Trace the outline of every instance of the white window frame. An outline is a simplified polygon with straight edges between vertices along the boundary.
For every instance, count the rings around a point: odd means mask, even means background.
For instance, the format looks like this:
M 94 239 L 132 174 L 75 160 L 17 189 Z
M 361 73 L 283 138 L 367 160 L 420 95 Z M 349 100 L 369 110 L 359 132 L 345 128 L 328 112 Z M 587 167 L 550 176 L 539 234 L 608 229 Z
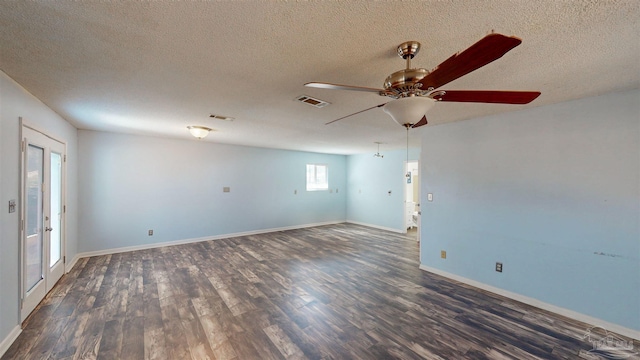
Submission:
M 306 164 L 306 191 L 327 191 L 329 188 L 329 183 L 328 164 Z M 318 167 L 324 167 L 324 172 L 325 174 L 324 179 L 318 179 Z M 312 167 L 311 176 L 310 175 L 310 167 Z

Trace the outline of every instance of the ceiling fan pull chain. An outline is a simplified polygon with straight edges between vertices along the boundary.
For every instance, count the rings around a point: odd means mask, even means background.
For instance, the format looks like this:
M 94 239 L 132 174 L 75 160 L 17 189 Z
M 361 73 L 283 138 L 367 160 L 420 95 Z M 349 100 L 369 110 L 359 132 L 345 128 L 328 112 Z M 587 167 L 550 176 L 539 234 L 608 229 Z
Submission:
M 407 151 L 406 155 L 407 157 L 406 164 L 407 162 L 407 172 L 405 176 L 408 178 L 410 178 L 410 173 L 408 169 L 409 157 L 409 126 L 405 126 L 406 130 Z

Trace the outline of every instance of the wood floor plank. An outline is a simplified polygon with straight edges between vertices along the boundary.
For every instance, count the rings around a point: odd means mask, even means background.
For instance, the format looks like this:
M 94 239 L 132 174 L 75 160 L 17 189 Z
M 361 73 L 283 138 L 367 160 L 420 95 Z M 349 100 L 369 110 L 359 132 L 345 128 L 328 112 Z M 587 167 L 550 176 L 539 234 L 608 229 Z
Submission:
M 40 358 L 44 359 L 48 358 L 59 338 L 59 334 L 66 325 L 68 318 L 65 318 L 54 321 L 49 321 L 44 327 L 42 333 L 39 337 L 38 340 L 30 350 L 29 353 Z
M 83 334 L 90 315 L 89 311 L 84 313 L 78 314 L 70 316 L 63 330 L 58 335 L 58 340 L 53 349 L 51 357 L 56 359 L 59 358 L 74 357 L 78 347 L 83 339 Z
M 582 336 L 591 326 L 419 270 L 419 246 L 411 236 L 349 224 L 339 224 L 165 247 L 80 259 L 70 273 L 64 276 L 24 324 L 24 330 L 1 359 L 238 359 L 554 359 L 593 358 L 592 347 Z M 620 337 L 640 349 L 639 341 Z
M 263 329 L 265 333 L 280 352 L 286 359 L 296 359 L 304 357 L 301 350 L 298 347 L 284 332 L 281 328 L 276 325 L 272 325 Z
M 182 324 L 180 320 L 177 307 L 173 298 L 162 298 L 160 300 L 166 348 L 168 353 L 168 359 L 190 359 L 191 355 L 189 349 L 189 345 L 185 334 L 182 328 Z
M 178 312 L 189 348 L 192 358 L 197 359 L 216 359 L 200 321 L 197 317 L 195 310 L 191 304 L 178 308 Z
M 77 349 L 74 355 L 74 359 L 96 359 L 100 348 L 99 347 L 105 324 L 105 320 L 104 307 L 100 307 L 89 311 L 89 317 Z
M 106 321 L 99 346 L 99 350 L 97 359 L 118 359 L 122 353 L 123 337 L 124 333 L 123 329 L 124 323 L 124 318 L 117 319 Z

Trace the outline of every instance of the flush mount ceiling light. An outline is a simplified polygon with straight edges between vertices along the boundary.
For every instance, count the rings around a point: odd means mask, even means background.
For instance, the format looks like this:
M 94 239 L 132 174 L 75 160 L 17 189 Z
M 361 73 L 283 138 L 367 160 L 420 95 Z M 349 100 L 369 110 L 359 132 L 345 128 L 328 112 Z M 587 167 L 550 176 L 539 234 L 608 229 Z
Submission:
M 201 126 L 190 126 L 186 127 L 188 128 L 191 134 L 195 137 L 199 139 L 201 139 L 207 136 L 211 131 L 215 131 L 216 130 L 207 127 Z

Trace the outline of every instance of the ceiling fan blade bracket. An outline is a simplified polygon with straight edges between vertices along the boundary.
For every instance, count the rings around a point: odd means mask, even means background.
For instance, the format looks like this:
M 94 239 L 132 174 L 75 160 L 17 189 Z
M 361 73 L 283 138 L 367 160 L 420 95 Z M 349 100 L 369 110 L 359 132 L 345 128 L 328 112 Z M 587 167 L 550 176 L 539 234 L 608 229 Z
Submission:
M 434 91 L 429 94 L 428 96 L 433 99 L 437 101 L 442 101 L 443 97 L 446 95 L 446 91 L 444 90 L 437 90 L 439 91 Z

